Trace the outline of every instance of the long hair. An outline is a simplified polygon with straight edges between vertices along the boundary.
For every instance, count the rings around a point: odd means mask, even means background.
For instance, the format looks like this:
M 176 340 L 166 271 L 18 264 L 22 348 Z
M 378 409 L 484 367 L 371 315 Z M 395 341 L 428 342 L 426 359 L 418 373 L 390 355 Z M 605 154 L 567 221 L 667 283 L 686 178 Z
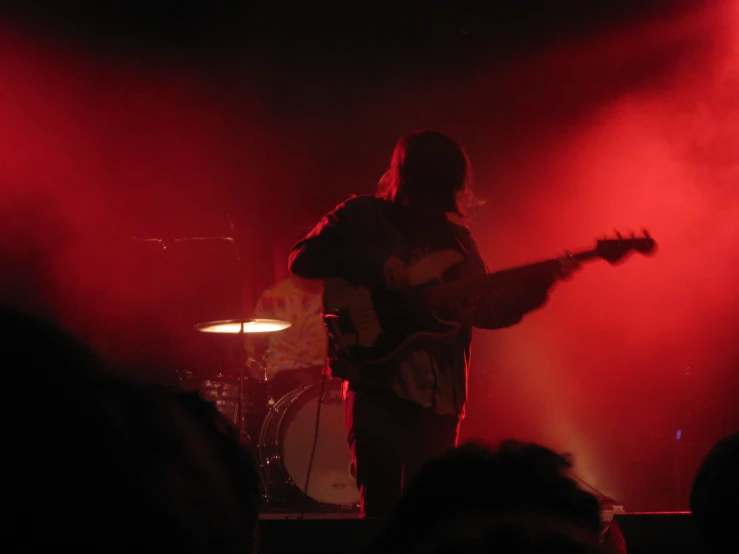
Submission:
M 436 131 L 422 129 L 411 132 L 398 140 L 393 151 L 388 169 L 379 181 L 377 197 L 399 204 L 425 202 L 432 202 L 434 206 L 446 213 L 454 213 L 461 216 L 465 216 L 465 208 L 472 202 L 471 177 L 471 167 L 467 154 L 459 144 L 448 136 Z

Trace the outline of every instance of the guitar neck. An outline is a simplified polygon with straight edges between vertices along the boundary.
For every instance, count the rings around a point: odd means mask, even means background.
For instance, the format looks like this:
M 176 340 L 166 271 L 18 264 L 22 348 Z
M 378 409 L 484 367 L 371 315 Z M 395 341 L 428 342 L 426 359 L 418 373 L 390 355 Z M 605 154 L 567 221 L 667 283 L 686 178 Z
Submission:
M 436 285 L 425 290 L 423 294 L 428 302 L 447 302 L 487 293 L 497 288 L 536 278 L 541 275 L 556 273 L 560 263 L 559 259 L 550 259 L 526 265 L 490 273 L 484 276 L 469 280 L 454 281 Z M 572 254 L 568 256 L 581 263 L 601 257 L 596 250 L 588 250 Z

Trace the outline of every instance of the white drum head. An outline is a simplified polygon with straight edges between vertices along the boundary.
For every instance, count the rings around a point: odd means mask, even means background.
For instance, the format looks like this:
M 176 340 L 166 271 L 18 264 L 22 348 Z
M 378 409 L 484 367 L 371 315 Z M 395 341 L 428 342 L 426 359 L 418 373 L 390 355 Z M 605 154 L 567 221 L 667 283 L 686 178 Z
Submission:
M 346 436 L 345 426 L 344 405 L 342 397 L 341 382 L 337 380 L 326 380 L 320 410 L 317 441 L 307 491 L 306 482 L 315 435 L 319 394 L 321 390 L 321 383 L 312 386 L 303 391 L 287 410 L 282 448 L 282 456 L 285 469 L 296 486 L 314 500 L 323 503 L 338 505 L 353 505 L 359 503 L 359 493 L 352 470 L 351 455 Z

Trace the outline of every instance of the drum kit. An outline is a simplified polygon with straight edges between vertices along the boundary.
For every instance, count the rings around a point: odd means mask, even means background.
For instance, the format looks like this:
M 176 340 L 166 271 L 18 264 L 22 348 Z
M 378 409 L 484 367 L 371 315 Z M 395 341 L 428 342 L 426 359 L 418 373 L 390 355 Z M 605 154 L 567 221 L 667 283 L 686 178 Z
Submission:
M 149 278 L 155 297 L 167 299 L 181 317 L 189 322 L 182 331 L 196 334 L 210 347 L 225 355 L 226 366 L 217 371 L 210 370 L 210 363 L 176 371 L 175 387 L 197 393 L 214 406 L 237 431 L 240 443 L 258 462 L 265 512 L 353 512 L 358 510 L 359 496 L 344 425 L 344 405 L 340 381 L 323 377 L 320 370 L 290 384 L 278 384 L 266 356 L 247 355 L 246 338 L 263 339 L 292 327 L 290 322 L 271 319 L 245 319 L 209 320 L 210 314 L 227 312 L 235 299 L 227 293 L 232 286 L 239 286 L 242 258 L 234 238 L 218 236 L 170 238 L 134 238 L 130 246 L 133 257 L 148 274 L 159 276 L 160 280 Z M 198 302 L 191 312 L 181 306 L 196 297 Z M 218 292 L 214 294 L 214 282 L 218 283 Z M 228 216 L 230 232 L 235 231 Z M 193 343 L 202 343 L 193 336 Z
M 286 392 L 274 390 L 267 376 L 266 362 L 249 359 L 243 347 L 247 335 L 262 336 L 268 333 L 278 333 L 290 327 L 290 322 L 271 319 L 239 319 L 207 322 L 194 325 L 197 332 L 232 336 L 241 354 L 232 373 L 199 379 L 190 371 L 179 380 L 195 381 L 195 387 L 205 399 L 214 403 L 216 407 L 237 429 L 240 442 L 258 461 L 262 492 L 266 511 L 352 512 L 358 510 L 359 496 L 351 456 L 345 435 L 344 406 L 340 381 L 326 377 L 317 377 L 315 382 Z

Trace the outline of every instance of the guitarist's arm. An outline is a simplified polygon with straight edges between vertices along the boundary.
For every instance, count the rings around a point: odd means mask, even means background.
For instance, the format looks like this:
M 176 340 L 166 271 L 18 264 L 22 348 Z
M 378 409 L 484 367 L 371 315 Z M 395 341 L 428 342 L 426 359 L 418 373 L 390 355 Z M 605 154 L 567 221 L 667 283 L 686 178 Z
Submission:
M 535 279 L 528 279 L 524 282 L 518 283 L 476 298 L 473 303 L 472 310 L 472 325 L 479 328 L 488 329 L 498 329 L 512 326 L 520 322 L 525 314 L 544 305 L 548 299 L 549 291 L 555 280 L 553 276 L 544 274 Z M 475 242 L 469 234 L 465 233 L 463 240 L 468 255 L 467 266 L 471 278 L 486 276 L 488 272 L 487 266 L 479 251 Z
M 341 277 L 350 281 L 368 283 L 381 282 L 383 265 L 389 254 L 374 246 L 367 234 L 367 228 L 355 222 L 366 220 L 367 213 L 374 207 L 370 203 L 373 199 L 365 197 L 354 197 L 339 205 L 322 219 L 306 237 L 293 246 L 289 259 L 289 269 L 295 275 L 308 279 L 325 279 L 333 277 Z

